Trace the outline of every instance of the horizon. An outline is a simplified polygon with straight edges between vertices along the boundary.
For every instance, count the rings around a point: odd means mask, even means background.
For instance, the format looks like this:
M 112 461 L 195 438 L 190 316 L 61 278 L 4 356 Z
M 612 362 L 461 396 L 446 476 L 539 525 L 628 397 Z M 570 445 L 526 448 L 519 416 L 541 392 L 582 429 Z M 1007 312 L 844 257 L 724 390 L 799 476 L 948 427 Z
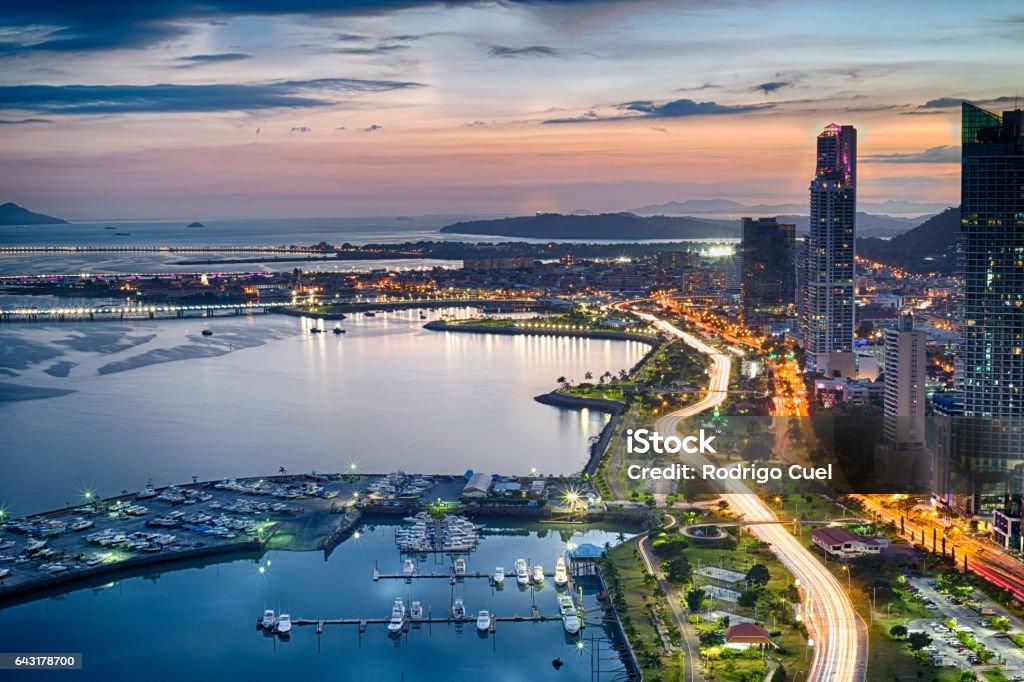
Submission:
M 890 200 L 952 205 L 959 204 L 959 101 L 966 98 L 999 112 L 1013 104 L 1014 76 L 1001 67 L 1022 49 L 1009 26 L 1021 20 L 1013 3 L 995 4 L 983 20 L 957 2 L 938 2 L 928 11 L 882 2 L 821 4 L 782 0 L 737 12 L 711 2 L 482 2 L 352 1 L 340 9 L 299 2 L 285 13 L 272 3 L 241 6 L 220 0 L 201 6 L 164 0 L 130 12 L 81 9 L 53 1 L 12 3 L 0 23 L 0 91 L 1 195 L 33 210 L 73 220 L 115 213 L 165 221 L 186 214 L 208 220 L 329 216 L 571 213 L 579 209 L 610 213 L 653 204 L 726 195 L 746 204 L 806 204 L 816 134 L 832 121 L 856 126 L 860 134 L 858 199 L 865 204 Z

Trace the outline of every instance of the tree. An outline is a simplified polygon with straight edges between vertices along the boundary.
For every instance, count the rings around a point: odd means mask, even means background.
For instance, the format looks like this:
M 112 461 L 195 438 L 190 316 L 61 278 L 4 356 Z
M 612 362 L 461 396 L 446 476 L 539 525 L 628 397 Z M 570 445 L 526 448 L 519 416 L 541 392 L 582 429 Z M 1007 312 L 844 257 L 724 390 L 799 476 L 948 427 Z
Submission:
M 686 597 L 687 606 L 692 613 L 696 613 L 701 609 L 706 593 L 702 588 L 692 588 L 687 592 Z
M 737 600 L 737 604 L 742 607 L 748 608 L 752 608 L 756 605 L 759 595 L 757 590 L 743 590 Z
M 1010 628 L 1010 620 L 1006 617 L 997 616 L 992 618 L 990 621 L 990 627 L 999 632 L 1007 632 Z
M 933 639 L 925 632 L 913 632 L 908 634 L 907 639 L 908 644 L 913 651 L 918 651 L 929 645 Z
M 591 381 L 593 378 L 593 372 L 589 371 L 586 371 L 584 375 L 584 379 L 587 381 Z
M 666 574 L 670 582 L 677 584 L 682 584 L 690 581 L 692 573 L 692 568 L 688 560 L 684 555 L 677 558 L 669 560 L 663 564 Z
M 978 677 L 976 672 L 972 670 L 965 670 L 961 672 L 959 679 L 960 682 L 974 682 L 978 680 Z
M 746 581 L 749 585 L 762 588 L 769 582 L 771 577 L 768 568 L 762 564 L 754 564 L 748 571 L 746 575 Z
M 889 635 L 897 639 L 901 639 L 906 638 L 908 634 L 908 630 L 906 626 L 899 624 L 892 626 L 889 631 Z

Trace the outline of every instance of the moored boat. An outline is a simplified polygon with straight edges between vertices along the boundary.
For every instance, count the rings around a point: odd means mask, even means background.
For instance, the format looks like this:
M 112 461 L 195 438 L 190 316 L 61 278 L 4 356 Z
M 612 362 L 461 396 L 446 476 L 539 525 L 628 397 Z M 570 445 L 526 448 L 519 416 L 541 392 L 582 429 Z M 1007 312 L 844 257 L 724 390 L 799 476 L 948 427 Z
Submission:
M 576 634 L 580 629 L 580 622 L 578 613 L 573 598 L 569 595 L 563 595 L 559 601 L 560 611 L 562 618 L 565 631 L 571 634 Z
M 568 582 L 568 574 L 565 559 L 559 556 L 556 561 L 554 580 L 557 586 L 565 586 Z
M 274 628 L 277 624 L 277 620 L 275 616 L 275 612 L 271 609 L 266 609 L 260 622 L 261 627 L 269 630 Z
M 505 571 L 503 567 L 496 567 L 493 578 L 494 583 L 498 585 L 502 585 L 505 580 Z
M 289 614 L 282 613 L 278 619 L 276 630 L 279 635 L 283 637 L 289 637 L 292 627 L 292 623 Z
M 452 617 L 456 620 L 463 620 L 466 616 L 466 610 L 462 598 L 455 598 L 452 607 Z
M 545 577 L 543 566 L 539 564 L 534 566 L 533 578 L 533 582 L 539 585 L 544 583 Z
M 492 618 L 487 610 L 480 610 L 478 616 L 476 624 L 478 631 L 485 632 L 491 628 Z
M 529 573 L 527 564 L 525 560 L 520 558 L 515 561 L 516 578 L 519 585 L 528 585 L 530 581 Z

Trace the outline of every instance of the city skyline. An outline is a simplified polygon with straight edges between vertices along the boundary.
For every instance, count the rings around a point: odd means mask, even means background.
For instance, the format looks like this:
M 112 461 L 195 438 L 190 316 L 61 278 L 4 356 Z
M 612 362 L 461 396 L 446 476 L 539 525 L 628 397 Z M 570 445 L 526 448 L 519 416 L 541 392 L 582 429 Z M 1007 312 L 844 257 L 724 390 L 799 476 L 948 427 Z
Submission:
M 539 210 L 617 210 L 674 200 L 722 197 L 753 203 L 802 203 L 814 131 L 835 120 L 851 121 L 862 131 L 860 192 L 863 201 L 909 200 L 956 205 L 958 182 L 958 105 L 962 97 L 996 109 L 1013 101 L 1013 75 L 997 68 L 1020 43 L 1012 31 L 1015 7 L 997 2 L 983 21 L 955 3 L 942 3 L 941 12 L 885 4 L 886 23 L 874 22 L 881 5 L 821 4 L 787 1 L 737 9 L 704 2 L 426 3 L 405 2 L 353 3 L 328 11 L 318 3 L 297 3 L 289 14 L 263 4 L 157 2 L 131 13 L 105 13 L 56 2 L 11 4 L 0 22 L 0 137 L 4 145 L 2 198 L 71 219 L 95 217 L 178 218 L 185 212 L 211 218 L 424 213 L 528 213 Z M 906 40 L 921 31 L 929 41 Z

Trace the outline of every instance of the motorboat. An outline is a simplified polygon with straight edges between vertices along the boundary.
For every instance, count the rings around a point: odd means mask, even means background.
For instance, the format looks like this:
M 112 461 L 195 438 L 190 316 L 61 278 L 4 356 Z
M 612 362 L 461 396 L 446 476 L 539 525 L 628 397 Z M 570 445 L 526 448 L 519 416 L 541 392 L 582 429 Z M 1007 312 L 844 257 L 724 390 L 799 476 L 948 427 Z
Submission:
M 539 564 L 534 566 L 533 576 L 533 580 L 535 584 L 540 585 L 544 583 L 545 577 L 543 566 Z
M 275 616 L 275 612 L 271 609 L 266 609 L 260 622 L 261 627 L 268 630 L 272 629 L 277 625 L 277 620 Z
M 462 598 L 455 598 L 452 608 L 452 617 L 456 620 L 463 620 L 466 616 L 466 610 Z
M 279 617 L 276 628 L 276 632 L 283 637 L 289 637 L 292 627 L 292 623 L 289 614 L 282 613 Z
M 10 573 L 10 569 L 4 568 L 5 569 L 0 569 L 0 580 L 1 580 L 6 577 Z
M 466 575 L 466 563 L 465 559 L 459 558 L 454 561 L 454 571 L 456 576 L 462 577 Z
M 417 601 L 413 601 L 411 605 L 410 612 L 410 618 L 413 620 L 423 620 L 423 608 L 421 602 Z
M 346 331 L 340 327 L 334 327 L 333 332 L 336 335 L 346 334 Z
M 478 631 L 485 632 L 490 629 L 492 622 L 492 615 L 486 610 L 480 610 L 478 616 L 476 624 Z
M 212 336 L 213 334 L 212 330 L 208 329 L 203 329 L 201 333 L 203 337 L 204 336 Z
M 562 617 L 564 630 L 570 634 L 575 634 L 579 632 L 580 628 L 580 619 L 573 598 L 569 595 L 564 595 L 559 599 L 560 612 Z
M 0 543 L 0 551 L 8 550 L 12 548 L 16 545 L 15 541 L 4 541 Z
M 413 577 L 416 573 L 416 566 L 412 559 L 405 559 L 403 566 L 403 575 L 406 577 Z
M 565 586 L 568 582 L 568 574 L 565 559 L 559 556 L 556 561 L 554 580 L 557 586 Z
M 25 550 L 28 553 L 32 553 L 40 551 L 46 547 L 47 542 L 45 540 L 33 539 L 26 545 Z
M 397 634 L 401 632 L 404 626 L 405 622 L 406 611 L 404 602 L 401 597 L 397 597 L 393 605 L 391 618 L 387 626 L 389 633 L 393 634 Z
M 88 519 L 78 519 L 70 526 L 70 530 L 78 532 L 79 531 L 83 531 L 94 526 L 94 522 Z
M 377 313 L 373 312 L 365 312 L 363 313 L 365 317 L 375 317 Z
M 157 491 L 151 486 L 147 486 L 140 492 L 136 494 L 136 500 L 151 498 L 157 496 Z
M 503 585 L 505 578 L 505 571 L 503 567 L 496 567 L 493 578 L 495 584 L 499 585 Z
M 524 559 L 520 558 L 515 561 L 516 578 L 519 585 L 529 585 L 530 579 L 527 563 Z

